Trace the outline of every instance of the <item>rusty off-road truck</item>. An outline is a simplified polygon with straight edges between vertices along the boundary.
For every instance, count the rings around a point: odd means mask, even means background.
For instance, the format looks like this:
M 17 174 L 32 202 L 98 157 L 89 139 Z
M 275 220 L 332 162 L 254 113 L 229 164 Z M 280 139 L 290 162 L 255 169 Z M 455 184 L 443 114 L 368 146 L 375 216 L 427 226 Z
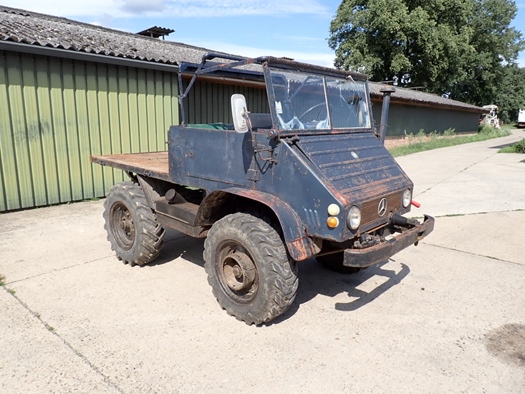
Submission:
M 168 129 L 168 152 L 92 156 L 92 162 L 121 169 L 129 175 L 130 181 L 113 186 L 107 194 L 103 216 L 110 243 L 118 258 L 128 264 L 142 266 L 154 260 L 160 253 L 165 228 L 171 228 L 194 237 L 206 237 L 203 253 L 208 280 L 221 307 L 238 319 L 250 324 L 265 324 L 285 312 L 293 302 L 298 288 L 297 263 L 313 258 L 333 269 L 351 272 L 382 262 L 406 247 L 416 244 L 433 230 L 435 220 L 427 215 L 422 222 L 402 216 L 411 210 L 413 184 L 383 145 L 384 127 L 388 115 L 389 91 L 384 94 L 380 132 L 376 134 L 366 75 L 305 64 L 281 58 L 265 57 L 251 59 L 209 53 L 198 65 L 185 64 L 180 67 L 179 77 L 182 124 Z M 197 78 L 208 78 L 242 80 L 245 85 L 260 87 L 266 92 L 265 112 L 250 112 L 251 104 L 243 95 L 233 94 L 231 98 L 231 118 L 208 124 L 187 124 L 185 102 Z M 182 77 L 192 75 L 190 82 Z

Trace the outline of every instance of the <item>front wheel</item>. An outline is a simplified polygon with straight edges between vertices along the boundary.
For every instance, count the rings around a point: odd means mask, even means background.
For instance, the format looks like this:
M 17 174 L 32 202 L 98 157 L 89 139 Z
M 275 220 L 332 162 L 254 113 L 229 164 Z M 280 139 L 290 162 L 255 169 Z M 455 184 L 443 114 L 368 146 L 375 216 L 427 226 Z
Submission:
M 108 234 L 107 238 L 118 259 L 132 266 L 137 265 L 142 266 L 147 264 L 157 257 L 163 245 L 164 228 L 156 220 L 155 214 L 149 206 L 143 191 L 140 186 L 131 182 L 123 182 L 112 187 L 107 194 L 104 204 L 104 211 L 103 215 L 105 222 L 104 227 Z
M 229 314 L 250 325 L 269 322 L 286 311 L 294 301 L 298 287 L 296 263 L 289 259 L 282 241 L 277 232 L 266 222 L 249 214 L 237 213 L 225 217 L 214 224 L 210 230 L 204 244 L 204 260 L 209 283 L 218 302 Z

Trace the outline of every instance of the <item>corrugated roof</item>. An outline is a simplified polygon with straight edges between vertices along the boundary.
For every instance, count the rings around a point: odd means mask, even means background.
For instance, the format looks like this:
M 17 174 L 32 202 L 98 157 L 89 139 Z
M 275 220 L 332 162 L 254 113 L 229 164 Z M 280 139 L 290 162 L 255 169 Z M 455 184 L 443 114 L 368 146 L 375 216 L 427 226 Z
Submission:
M 392 102 L 399 101 L 408 102 L 417 105 L 427 105 L 445 107 L 451 107 L 464 109 L 466 111 L 473 111 L 478 113 L 487 112 L 487 111 L 479 107 L 450 99 L 433 94 L 395 86 L 396 91 L 391 95 L 392 99 Z M 372 82 L 370 84 L 370 93 L 374 96 L 384 96 L 380 91 L 385 88 L 392 88 L 392 85 L 388 85 Z
M 210 50 L 179 43 L 166 41 L 111 29 L 63 18 L 17 9 L 0 6 L 0 40 L 95 54 L 168 64 L 179 64 L 184 61 L 189 62 L 200 63 L 203 54 Z
M 171 41 L 166 41 L 102 27 L 72 20 L 65 18 L 42 14 L 24 10 L 0 6 L 0 41 L 8 41 L 12 42 L 108 56 L 166 64 L 177 65 L 183 62 L 200 63 L 203 55 L 211 50 Z M 392 101 L 398 101 L 410 103 L 416 105 L 424 105 L 452 107 L 466 111 L 487 112 L 478 107 L 428 93 L 396 87 L 396 92 L 392 94 Z M 370 87 L 372 96 L 382 96 L 380 90 L 387 86 L 371 82 Z

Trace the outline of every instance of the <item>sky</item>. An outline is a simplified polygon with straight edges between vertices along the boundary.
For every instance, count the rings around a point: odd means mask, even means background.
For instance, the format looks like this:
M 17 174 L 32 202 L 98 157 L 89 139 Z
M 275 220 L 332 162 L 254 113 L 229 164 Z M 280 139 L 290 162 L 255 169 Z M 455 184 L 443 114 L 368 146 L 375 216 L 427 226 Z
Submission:
M 342 0 L 298 0 L 294 1 L 278 0 L 26 0 L 2 0 L 3 5 L 62 17 L 124 31 L 135 33 L 153 26 L 169 28 L 176 30 L 165 39 L 205 48 L 249 57 L 266 56 L 284 56 L 300 61 L 326 66 L 333 66 L 335 55 L 328 45 L 329 27 Z M 518 14 L 512 25 L 522 32 L 525 39 L 525 0 L 517 0 Z M 520 54 L 518 62 L 521 67 L 525 67 L 525 51 Z

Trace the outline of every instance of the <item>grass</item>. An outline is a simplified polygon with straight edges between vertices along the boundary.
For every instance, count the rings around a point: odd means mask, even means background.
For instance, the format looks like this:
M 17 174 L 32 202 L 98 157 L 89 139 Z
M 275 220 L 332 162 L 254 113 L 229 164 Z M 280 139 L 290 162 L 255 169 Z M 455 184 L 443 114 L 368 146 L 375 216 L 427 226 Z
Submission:
M 5 287 L 5 285 L 6 277 L 4 275 L 0 274 L 0 287 Z M 11 289 L 7 288 L 6 287 L 7 292 L 12 295 L 16 294 L 15 293 L 15 291 Z
M 525 139 L 522 139 L 522 140 L 515 143 L 511 145 L 501 149 L 497 152 L 502 153 L 525 153 Z
M 463 135 L 457 135 L 452 128 L 444 131 L 446 132 L 441 134 L 434 132 L 427 134 L 422 130 L 415 135 L 411 133 L 412 134 L 407 135 L 408 143 L 404 145 L 390 148 L 389 150 L 393 157 L 397 157 L 424 151 L 440 148 L 481 141 L 510 135 L 509 129 L 504 128 L 500 129 L 484 126 L 477 134 Z

